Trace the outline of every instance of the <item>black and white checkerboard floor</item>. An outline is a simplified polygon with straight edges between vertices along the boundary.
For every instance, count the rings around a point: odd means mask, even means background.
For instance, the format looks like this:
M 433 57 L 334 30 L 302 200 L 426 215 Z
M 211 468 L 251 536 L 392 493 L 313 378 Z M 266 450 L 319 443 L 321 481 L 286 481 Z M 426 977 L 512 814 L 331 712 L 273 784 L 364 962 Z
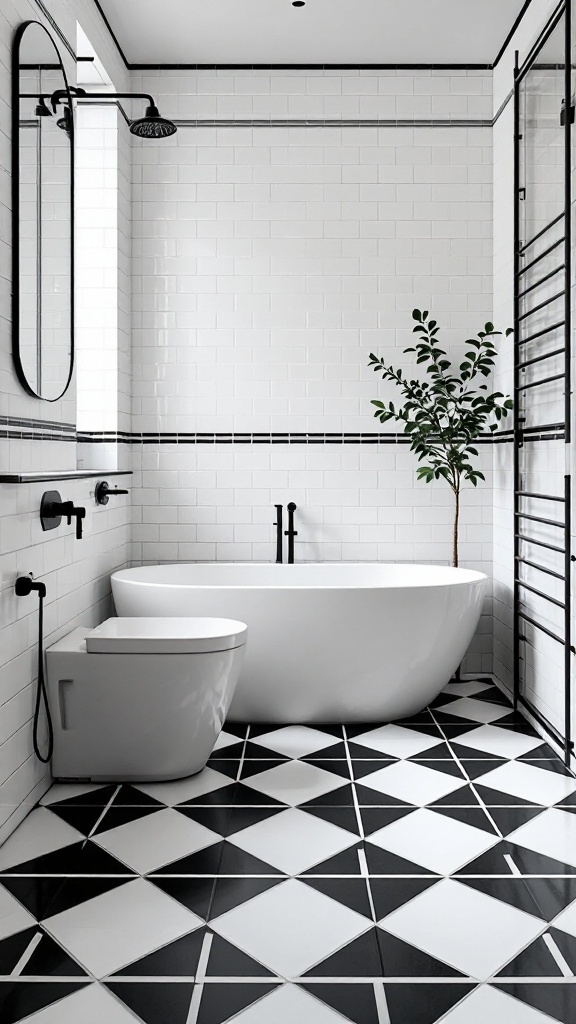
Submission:
M 5 1024 L 24 1020 L 40 1024 L 334 1024 L 568 1024 L 576 1020 L 576 780 L 488 680 L 450 684 L 431 710 L 396 725 L 253 727 L 228 725 L 206 770 L 194 777 L 174 783 L 131 785 L 56 785 L 0 850 L 0 1020 Z

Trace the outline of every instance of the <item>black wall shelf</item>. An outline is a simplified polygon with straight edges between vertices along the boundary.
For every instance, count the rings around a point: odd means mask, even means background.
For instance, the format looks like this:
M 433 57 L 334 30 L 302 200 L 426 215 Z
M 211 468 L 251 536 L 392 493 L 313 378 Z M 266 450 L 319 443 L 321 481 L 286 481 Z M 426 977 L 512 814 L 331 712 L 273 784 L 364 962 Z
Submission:
M 9 473 L 0 473 L 0 484 L 11 484 L 43 482 L 66 480 L 77 480 L 101 477 L 107 478 L 113 476 L 132 475 L 132 470 L 115 470 L 103 469 L 96 471 L 92 470 L 60 471 L 45 472 L 47 471 L 33 472 Z

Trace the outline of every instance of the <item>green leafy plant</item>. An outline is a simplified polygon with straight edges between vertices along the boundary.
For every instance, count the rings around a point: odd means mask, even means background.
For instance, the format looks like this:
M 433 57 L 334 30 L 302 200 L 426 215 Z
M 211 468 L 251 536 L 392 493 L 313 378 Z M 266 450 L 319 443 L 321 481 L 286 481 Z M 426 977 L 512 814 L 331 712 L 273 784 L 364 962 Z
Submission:
M 411 315 L 416 324 L 412 332 L 419 337 L 414 346 L 405 349 L 404 353 L 416 353 L 416 364 L 426 364 L 427 380 L 408 380 L 400 370 L 386 365 L 383 359 L 370 353 L 369 366 L 400 388 L 404 401 L 399 409 L 391 402 L 373 401 L 375 416 L 382 424 L 392 419 L 403 425 L 404 432 L 411 436 L 411 449 L 422 464 L 417 471 L 418 478 L 427 482 L 442 479 L 446 480 L 454 494 L 453 546 L 453 565 L 458 566 L 458 537 L 461 489 L 465 480 L 475 486 L 486 477 L 471 462 L 479 455 L 474 443 L 484 431 L 494 432 L 513 407 L 512 399 L 500 392 L 489 392 L 487 384 L 477 380 L 491 376 L 495 362 L 496 348 L 493 339 L 500 334 L 489 321 L 475 338 L 467 340 L 464 360 L 455 373 L 445 351 L 439 346 L 437 321 L 428 318 L 429 312 L 415 309 Z M 509 327 L 506 336 L 513 332 Z

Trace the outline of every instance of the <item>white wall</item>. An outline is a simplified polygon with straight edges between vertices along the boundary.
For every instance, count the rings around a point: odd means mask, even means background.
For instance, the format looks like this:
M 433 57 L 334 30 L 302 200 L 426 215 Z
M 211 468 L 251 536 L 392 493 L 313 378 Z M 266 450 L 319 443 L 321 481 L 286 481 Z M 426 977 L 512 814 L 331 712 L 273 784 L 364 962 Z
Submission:
M 16 598 L 13 587 L 17 575 L 31 572 L 45 581 L 48 593 L 45 628 L 47 646 L 79 623 L 95 625 L 110 612 L 109 573 L 127 563 L 129 536 L 129 507 L 124 498 L 98 509 L 94 502 L 94 480 L 0 486 L 0 842 L 13 830 L 49 784 L 49 774 L 32 753 L 32 712 L 36 681 L 37 598 Z M 24 393 L 14 374 L 11 352 L 11 151 L 10 68 L 12 37 L 17 26 L 26 19 L 45 20 L 34 0 L 3 0 L 0 10 L 0 398 L 2 419 L 0 426 L 0 469 L 7 471 L 76 469 L 76 408 L 74 383 L 62 400 L 47 404 Z M 127 86 L 128 78 L 92 0 L 51 0 L 49 11 L 73 46 L 76 34 L 76 17 L 80 19 L 119 89 Z M 88 508 L 83 541 L 75 541 L 73 525 L 43 534 L 38 516 L 42 492 L 58 485 L 63 497 Z M 118 403 L 125 420 L 118 423 L 126 430 L 129 364 L 128 299 L 120 303 Z M 127 286 L 129 190 L 123 186 L 121 263 L 125 295 Z M 72 83 L 75 79 L 75 63 L 61 41 L 56 40 Z M 123 179 L 127 182 L 126 163 L 129 141 L 124 139 L 121 155 Z M 97 458 L 101 447 L 94 444 Z

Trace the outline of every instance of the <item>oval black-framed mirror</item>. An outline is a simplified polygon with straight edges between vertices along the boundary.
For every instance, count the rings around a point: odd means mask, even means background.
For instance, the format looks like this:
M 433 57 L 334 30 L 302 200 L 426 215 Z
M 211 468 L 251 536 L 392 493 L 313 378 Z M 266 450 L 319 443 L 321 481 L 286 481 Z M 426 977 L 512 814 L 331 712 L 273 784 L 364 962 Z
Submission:
M 74 118 L 71 92 L 59 50 L 49 31 L 39 22 L 30 20 L 19 26 L 14 37 L 12 56 L 12 349 L 16 375 L 28 394 L 52 403 L 64 395 L 72 378 L 74 359 Z

